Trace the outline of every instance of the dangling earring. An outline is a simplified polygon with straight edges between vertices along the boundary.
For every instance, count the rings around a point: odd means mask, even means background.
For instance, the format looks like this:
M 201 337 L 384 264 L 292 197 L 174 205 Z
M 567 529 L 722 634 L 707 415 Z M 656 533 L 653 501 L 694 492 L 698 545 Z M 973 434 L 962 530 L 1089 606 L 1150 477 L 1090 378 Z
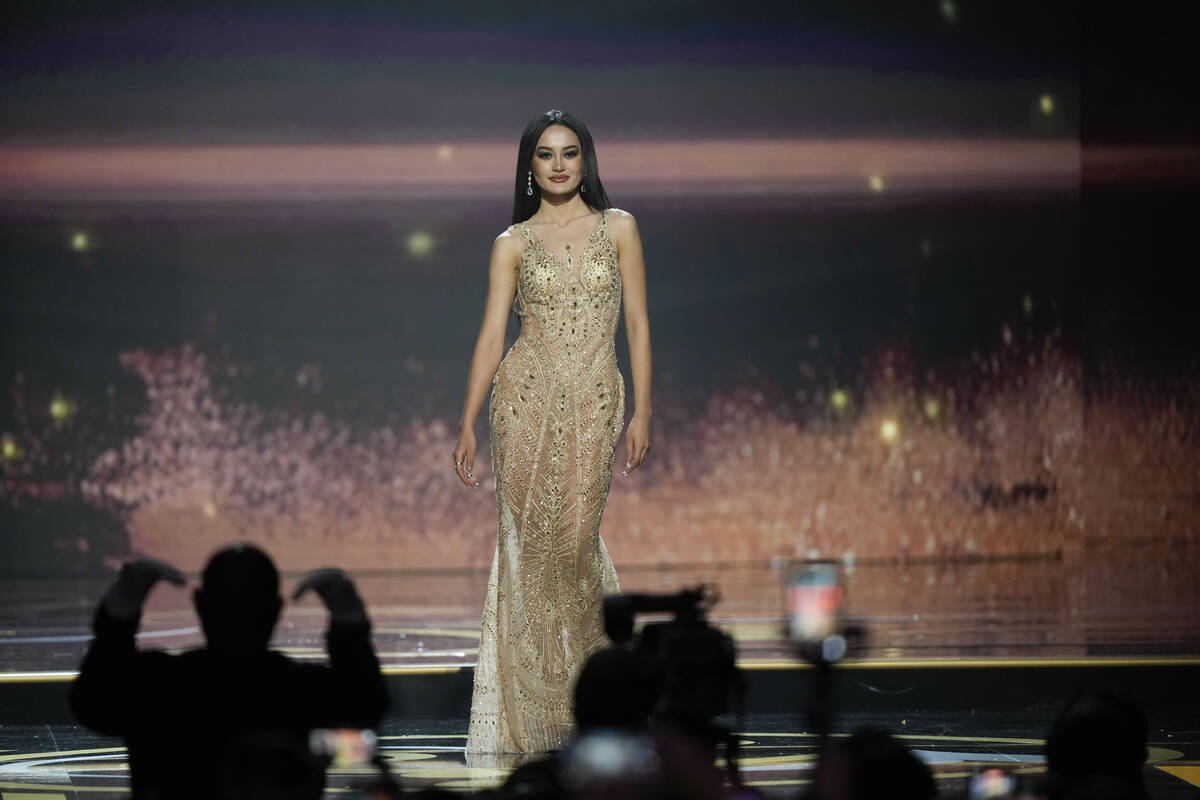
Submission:
M 580 194 L 586 193 L 586 186 L 582 179 L 586 177 L 585 175 L 581 177 L 581 181 L 579 189 Z
M 531 171 L 527 171 L 527 189 L 526 193 L 528 197 L 533 195 L 532 182 L 532 175 Z

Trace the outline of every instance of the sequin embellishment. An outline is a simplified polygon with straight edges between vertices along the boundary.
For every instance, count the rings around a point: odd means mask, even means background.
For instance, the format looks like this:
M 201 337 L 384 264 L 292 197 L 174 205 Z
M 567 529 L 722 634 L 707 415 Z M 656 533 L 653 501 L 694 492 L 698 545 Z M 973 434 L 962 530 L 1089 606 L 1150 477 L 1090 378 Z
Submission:
M 616 573 L 598 530 L 611 483 L 613 454 L 624 423 L 625 386 L 616 362 L 614 337 L 620 311 L 621 285 L 616 248 L 607 230 L 607 214 L 602 212 L 597 228 L 578 252 L 568 244 L 561 259 L 524 224 L 516 226 L 524 239 L 517 289 L 522 325 L 521 333 L 498 367 L 489 404 L 490 437 L 498 515 L 498 541 L 486 592 L 467 743 L 467 753 L 539 752 L 560 747 L 572 732 L 571 698 L 575 676 L 590 654 L 608 642 L 603 633 L 602 602 L 605 595 L 619 591 Z

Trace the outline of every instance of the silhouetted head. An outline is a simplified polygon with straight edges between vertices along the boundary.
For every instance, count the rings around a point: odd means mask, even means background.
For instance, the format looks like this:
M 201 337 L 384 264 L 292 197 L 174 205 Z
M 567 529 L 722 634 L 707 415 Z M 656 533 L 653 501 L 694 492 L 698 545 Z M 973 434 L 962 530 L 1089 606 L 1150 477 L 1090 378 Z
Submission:
M 823 800 L 874 800 L 879 797 L 894 800 L 929 800 L 936 796 L 937 790 L 930 769 L 884 728 L 865 727 L 859 729 L 846 739 L 834 741 L 822 755 L 817 778 L 817 796 Z
M 577 726 L 581 732 L 594 728 L 614 728 L 637 729 L 644 728 L 660 694 L 661 682 L 658 672 L 645 657 L 619 646 L 615 646 L 595 652 L 581 669 L 574 691 L 574 713 Z
M 253 651 L 266 649 L 283 604 L 279 592 L 279 575 L 274 563 L 264 551 L 250 544 L 235 544 L 219 551 L 211 557 L 203 572 L 201 587 L 194 591 L 194 602 L 210 649 L 225 651 Z
M 1082 691 L 1067 702 L 1047 733 L 1045 749 L 1048 771 L 1070 785 L 1097 778 L 1140 787 L 1142 781 L 1142 769 L 1147 756 L 1148 725 L 1146 715 L 1137 701 L 1129 694 L 1115 688 Z

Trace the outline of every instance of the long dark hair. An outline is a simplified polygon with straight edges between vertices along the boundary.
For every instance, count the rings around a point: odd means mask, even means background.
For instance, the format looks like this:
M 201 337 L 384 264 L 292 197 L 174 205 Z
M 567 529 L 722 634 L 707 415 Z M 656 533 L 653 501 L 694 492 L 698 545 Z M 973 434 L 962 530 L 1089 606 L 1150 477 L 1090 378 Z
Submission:
M 579 139 L 583 158 L 583 175 L 580 186 L 583 191 L 581 197 L 590 208 L 600 212 L 611 206 L 599 177 L 597 161 L 592 137 L 583 122 L 573 115 L 556 109 L 552 109 L 535 117 L 527 124 L 520 139 L 515 182 L 512 225 L 526 221 L 536 213 L 540 206 L 540 190 L 536 182 L 532 183 L 532 195 L 526 194 L 529 184 L 529 174 L 535 149 L 543 132 L 552 125 L 562 125 L 573 131 Z

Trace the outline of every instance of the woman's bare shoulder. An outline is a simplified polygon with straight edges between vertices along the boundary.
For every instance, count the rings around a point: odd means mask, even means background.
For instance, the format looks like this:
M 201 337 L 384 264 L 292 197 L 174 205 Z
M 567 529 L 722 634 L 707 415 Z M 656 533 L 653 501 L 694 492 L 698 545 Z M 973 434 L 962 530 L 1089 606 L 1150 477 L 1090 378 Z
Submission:
M 521 258 L 524 248 L 524 244 L 515 224 L 506 229 L 495 238 L 492 250 L 493 256 L 509 261 L 517 262 Z
M 519 233 L 517 225 L 512 225 L 507 228 L 498 235 L 494 241 L 494 247 L 498 249 L 515 249 L 519 251 L 522 247 L 522 238 Z
M 615 208 L 611 208 L 606 210 L 606 215 L 608 219 L 615 239 L 620 240 L 637 235 L 637 225 L 636 220 L 632 214 L 621 209 Z

